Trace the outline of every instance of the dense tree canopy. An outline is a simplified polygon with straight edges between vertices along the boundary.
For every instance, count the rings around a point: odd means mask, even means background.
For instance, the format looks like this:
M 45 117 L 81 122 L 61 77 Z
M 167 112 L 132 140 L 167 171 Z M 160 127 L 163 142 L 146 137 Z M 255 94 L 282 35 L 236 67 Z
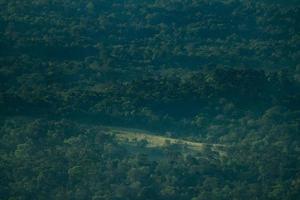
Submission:
M 201 200 L 207 199 L 226 200 L 231 199 L 300 200 L 300 24 L 300 3 L 296 0 L 247 0 L 243 1 L 237 0 L 81 0 L 74 1 L 42 0 L 0 0 L 0 199 L 82 199 L 105 200 Z M 205 143 L 201 152 L 193 152 L 183 145 L 174 144 L 168 139 L 162 147 L 150 148 L 147 139 L 137 140 L 135 146 L 121 140 L 110 131 L 111 127 L 144 129 L 163 137 Z M 220 145 L 218 151 L 214 148 L 214 144 Z

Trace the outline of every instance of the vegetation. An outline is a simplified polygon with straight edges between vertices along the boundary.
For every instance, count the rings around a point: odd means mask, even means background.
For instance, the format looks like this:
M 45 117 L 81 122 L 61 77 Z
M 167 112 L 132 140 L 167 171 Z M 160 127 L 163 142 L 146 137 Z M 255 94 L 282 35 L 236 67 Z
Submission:
M 226 200 L 231 199 L 300 200 L 300 27 L 300 5 L 298 1 L 238 0 L 88 0 L 66 1 L 30 0 L 16 1 L 0 0 L 0 199 L 11 200 L 48 199 L 139 200 Z

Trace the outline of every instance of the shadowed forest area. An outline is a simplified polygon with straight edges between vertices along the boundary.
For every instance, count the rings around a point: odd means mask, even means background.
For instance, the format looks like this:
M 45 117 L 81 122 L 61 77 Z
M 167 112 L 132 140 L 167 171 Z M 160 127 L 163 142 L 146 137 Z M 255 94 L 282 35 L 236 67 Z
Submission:
M 22 0 L 0 0 L 0 199 L 6 200 L 63 199 L 78 200 L 257 200 L 300 200 L 300 3 L 296 0 L 96 0 Z

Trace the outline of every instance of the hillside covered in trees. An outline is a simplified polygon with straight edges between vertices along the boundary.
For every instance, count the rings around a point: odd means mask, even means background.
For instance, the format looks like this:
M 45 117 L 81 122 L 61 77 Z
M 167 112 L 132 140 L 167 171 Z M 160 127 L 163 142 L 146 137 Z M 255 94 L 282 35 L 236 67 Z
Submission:
M 69 1 L 30 0 L 17 1 L 0 0 L 0 200 L 55 199 L 131 200 L 245 200 L 296 200 L 300 198 L 300 2 L 290 0 L 244 0 L 85 0 Z M 197 145 L 197 151 L 190 150 L 192 144 Z

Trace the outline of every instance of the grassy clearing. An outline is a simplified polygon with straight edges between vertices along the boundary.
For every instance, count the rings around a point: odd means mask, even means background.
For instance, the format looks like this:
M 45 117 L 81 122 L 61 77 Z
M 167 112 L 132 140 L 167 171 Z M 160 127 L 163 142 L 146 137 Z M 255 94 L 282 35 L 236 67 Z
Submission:
M 187 149 L 193 151 L 199 152 L 203 151 L 204 147 L 210 147 L 212 151 L 217 151 L 221 154 L 219 147 L 224 147 L 224 145 L 216 144 L 211 144 L 195 142 L 185 140 L 181 139 L 178 139 L 162 136 L 152 134 L 149 132 L 140 130 L 132 129 L 127 129 L 110 127 L 109 129 L 111 133 L 115 135 L 117 139 L 121 142 L 126 143 L 133 145 L 137 145 L 140 144 L 145 146 L 143 147 L 154 148 L 158 148 L 165 147 L 169 145 L 178 145 L 178 147 Z
M 118 131 L 116 134 L 117 138 L 121 141 L 126 141 L 130 143 L 147 141 L 146 142 L 146 146 L 149 147 L 155 148 L 156 147 L 163 147 L 169 145 L 176 144 L 184 146 L 185 145 L 193 149 L 194 150 L 202 150 L 203 146 L 203 144 L 199 143 L 191 142 L 177 139 L 160 136 L 144 134 L 145 133 L 140 133 L 124 131 Z

